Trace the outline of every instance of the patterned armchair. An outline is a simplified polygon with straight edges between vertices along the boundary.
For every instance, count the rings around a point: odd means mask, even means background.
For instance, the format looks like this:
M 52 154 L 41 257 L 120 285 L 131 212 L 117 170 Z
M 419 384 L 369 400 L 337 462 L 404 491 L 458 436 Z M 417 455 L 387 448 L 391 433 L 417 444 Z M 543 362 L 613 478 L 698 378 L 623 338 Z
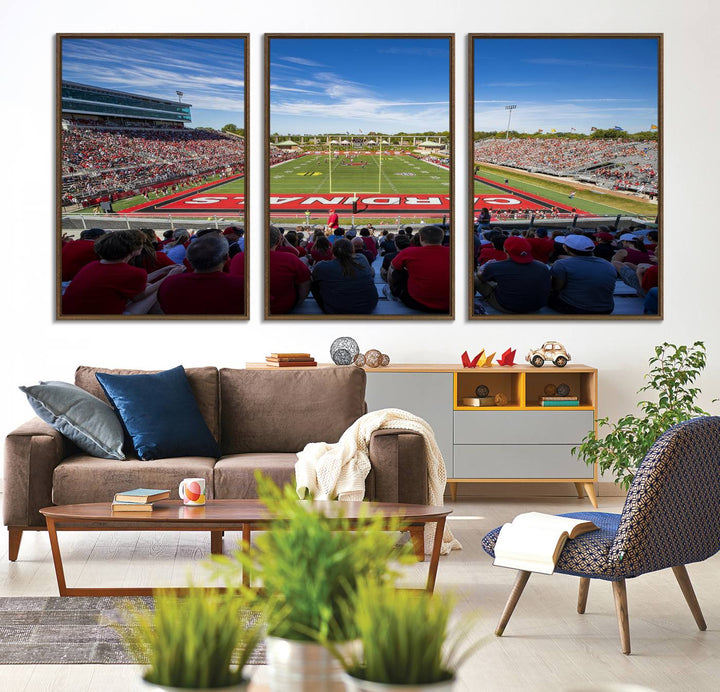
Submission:
M 659 438 L 644 458 L 631 485 L 621 514 L 590 512 L 569 513 L 562 516 L 592 520 L 601 530 L 584 534 L 566 543 L 554 571 L 580 577 L 577 611 L 584 614 L 591 579 L 604 579 L 612 583 L 623 654 L 630 654 L 629 624 L 625 580 L 645 573 L 671 567 L 699 628 L 704 631 L 706 625 L 687 572 L 685 565 L 707 559 L 720 550 L 720 417 L 700 417 L 674 426 Z M 501 636 L 531 573 L 520 571 L 494 634 Z M 501 526 L 484 536 L 482 544 L 485 551 L 494 558 L 494 548 Z

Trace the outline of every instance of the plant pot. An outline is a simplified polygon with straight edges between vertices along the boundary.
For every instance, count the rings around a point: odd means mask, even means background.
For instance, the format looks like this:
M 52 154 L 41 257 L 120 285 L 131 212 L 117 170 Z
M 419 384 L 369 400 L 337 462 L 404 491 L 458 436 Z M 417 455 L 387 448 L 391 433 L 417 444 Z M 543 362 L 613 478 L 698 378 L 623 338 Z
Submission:
M 142 680 L 143 686 L 149 690 L 155 690 L 167 692 L 186 692 L 190 689 L 194 690 L 194 692 L 245 692 L 250 684 L 250 680 L 244 680 L 236 684 L 228 686 L 208 688 L 191 688 L 167 686 L 149 682 L 143 677 Z
M 345 687 L 341 679 L 342 669 L 338 661 L 322 645 L 312 642 L 290 640 L 272 636 L 266 638 L 266 653 L 270 692 L 345 692 Z
M 455 678 L 441 682 L 422 684 L 407 684 L 385 683 L 368 681 L 354 677 L 346 673 L 342 673 L 342 679 L 345 684 L 345 688 L 346 692 L 452 692 L 456 681 Z

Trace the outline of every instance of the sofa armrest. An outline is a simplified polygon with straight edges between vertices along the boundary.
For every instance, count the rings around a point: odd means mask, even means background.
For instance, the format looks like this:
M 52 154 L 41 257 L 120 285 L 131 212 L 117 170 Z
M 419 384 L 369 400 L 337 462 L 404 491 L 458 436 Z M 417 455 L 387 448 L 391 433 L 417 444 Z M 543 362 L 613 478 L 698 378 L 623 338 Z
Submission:
M 371 469 L 366 485 L 366 495 L 369 499 L 380 502 L 426 504 L 428 500 L 428 486 L 423 437 L 415 432 L 395 429 L 384 429 L 374 431 L 370 439 L 369 450 Z
M 56 430 L 38 418 L 34 418 L 19 427 L 7 436 L 5 442 L 4 473 L 4 524 L 11 526 L 44 526 L 44 519 L 38 510 L 52 504 L 52 492 L 53 470 L 67 454 L 66 439 Z

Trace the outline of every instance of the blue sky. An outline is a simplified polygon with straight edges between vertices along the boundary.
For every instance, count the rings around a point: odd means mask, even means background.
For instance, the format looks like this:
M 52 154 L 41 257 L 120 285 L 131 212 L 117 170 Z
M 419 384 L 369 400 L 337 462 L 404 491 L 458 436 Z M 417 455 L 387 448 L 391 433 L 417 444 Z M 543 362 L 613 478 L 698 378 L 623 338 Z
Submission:
M 450 41 L 445 38 L 306 38 L 298 39 L 270 38 L 271 130 L 281 134 L 350 133 L 355 134 L 373 131 L 386 133 L 449 130 L 449 73 Z
M 190 38 L 186 39 L 156 38 L 126 39 L 85 38 L 81 39 L 62 39 L 62 79 L 102 87 L 172 100 L 177 100 L 176 90 L 184 93 L 183 102 L 191 104 L 192 125 L 220 128 L 229 122 L 244 127 L 244 39 L 214 38 L 210 39 Z
M 652 123 L 658 125 L 658 43 L 656 39 L 638 38 L 590 38 L 567 39 L 553 38 L 474 39 L 474 86 L 475 130 L 502 131 L 507 128 L 508 112 L 504 106 L 513 104 L 518 106 L 512 113 L 510 128 L 521 132 L 551 131 L 570 131 L 573 127 L 579 132 L 589 133 L 592 126 L 601 129 L 619 126 L 630 132 L 649 130 Z

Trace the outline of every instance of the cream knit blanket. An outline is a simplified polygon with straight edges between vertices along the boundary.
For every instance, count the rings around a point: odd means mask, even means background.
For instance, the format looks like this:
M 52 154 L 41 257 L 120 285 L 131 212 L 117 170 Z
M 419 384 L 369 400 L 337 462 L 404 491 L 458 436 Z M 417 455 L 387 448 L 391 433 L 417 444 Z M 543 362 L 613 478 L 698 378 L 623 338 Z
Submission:
M 303 498 L 308 492 L 316 499 L 335 499 L 347 501 L 361 501 L 365 494 L 365 481 L 371 467 L 368 452 L 371 434 L 378 429 L 400 429 L 415 432 L 421 435 L 424 441 L 429 493 L 428 505 L 443 506 L 443 495 L 446 483 L 446 470 L 444 460 L 435 440 L 433 431 L 426 421 L 416 415 L 400 409 L 388 408 L 367 413 L 352 424 L 343 434 L 337 443 L 310 443 L 299 453 L 295 468 L 298 495 Z M 454 538 L 446 523 L 444 532 L 441 554 L 445 555 L 454 549 L 461 549 L 461 544 Z M 431 554 L 436 524 L 425 524 L 425 553 Z

